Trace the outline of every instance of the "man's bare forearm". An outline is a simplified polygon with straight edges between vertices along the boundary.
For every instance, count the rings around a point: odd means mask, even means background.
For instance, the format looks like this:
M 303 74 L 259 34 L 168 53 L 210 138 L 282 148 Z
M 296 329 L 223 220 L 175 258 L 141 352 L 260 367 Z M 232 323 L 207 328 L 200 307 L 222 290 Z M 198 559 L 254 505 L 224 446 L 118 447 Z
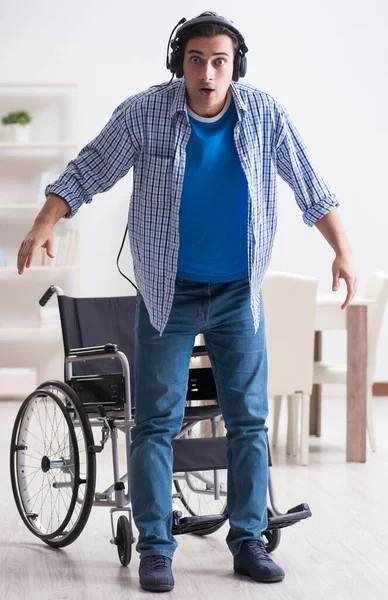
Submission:
M 318 221 L 314 224 L 332 248 L 337 256 L 343 255 L 351 252 L 351 246 L 344 229 L 338 212 L 336 208 L 334 208 Z
M 68 204 L 65 199 L 58 195 L 54 194 L 49 194 L 45 203 L 42 209 L 39 213 L 35 220 L 35 225 L 48 225 L 52 227 L 63 217 L 71 210 Z

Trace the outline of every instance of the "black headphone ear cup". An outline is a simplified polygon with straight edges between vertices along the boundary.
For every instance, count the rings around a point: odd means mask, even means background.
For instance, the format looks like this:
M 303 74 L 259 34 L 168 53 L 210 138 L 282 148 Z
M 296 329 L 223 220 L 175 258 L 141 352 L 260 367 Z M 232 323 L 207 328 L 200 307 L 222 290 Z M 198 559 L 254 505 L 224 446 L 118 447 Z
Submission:
M 182 54 L 179 50 L 175 52 L 175 66 L 176 64 L 175 73 L 176 77 L 179 78 L 183 77 L 183 58 Z
M 234 61 L 233 71 L 232 78 L 234 81 L 238 81 L 240 74 L 241 55 L 240 54 L 238 51 L 235 56 Z
M 245 56 L 246 55 L 241 55 L 240 60 L 239 73 L 239 77 L 243 77 L 246 75 L 247 69 L 247 60 Z
M 169 56 L 169 62 L 168 67 L 171 73 L 174 74 L 176 70 L 176 64 L 175 53 L 176 52 L 172 51 Z
M 233 74 L 232 77 L 234 81 L 238 81 L 240 77 L 244 77 L 246 73 L 247 69 L 247 61 L 245 55 L 244 55 L 240 53 L 242 52 L 238 51 L 235 57 L 234 62 Z

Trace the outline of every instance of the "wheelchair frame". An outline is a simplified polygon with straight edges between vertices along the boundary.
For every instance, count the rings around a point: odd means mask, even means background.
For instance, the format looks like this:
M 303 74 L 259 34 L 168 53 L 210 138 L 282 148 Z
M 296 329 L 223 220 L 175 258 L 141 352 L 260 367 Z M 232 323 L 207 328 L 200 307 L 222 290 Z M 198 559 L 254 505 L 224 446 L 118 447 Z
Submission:
M 92 444 L 87 450 L 94 454 L 102 451 L 106 442 L 110 438 L 112 442 L 112 457 L 114 482 L 102 492 L 95 492 L 95 472 L 92 506 L 110 507 L 112 537 L 110 541 L 118 546 L 120 562 L 124 565 L 130 564 L 131 556 L 131 545 L 135 541 L 132 535 L 131 492 L 129 480 L 130 474 L 130 431 L 134 423 L 132 412 L 130 380 L 130 366 L 126 355 L 111 342 L 103 346 L 72 348 L 65 358 L 64 370 L 65 382 L 71 382 L 73 377 L 73 364 L 77 362 L 117 358 L 120 363 L 124 380 L 124 416 L 110 416 L 102 406 L 97 406 L 98 415 L 89 416 L 84 408 L 90 428 L 101 428 L 102 434 L 100 445 Z M 280 542 L 280 529 L 312 516 L 308 505 L 303 503 L 283 513 L 276 505 L 274 489 L 269 468 L 268 485 L 268 494 L 270 505 L 268 509 L 268 527 L 266 531 L 268 541 L 267 550 L 272 552 Z M 226 504 L 222 514 L 208 515 L 192 515 L 184 518 L 179 511 L 173 511 L 173 534 L 194 533 L 205 535 L 219 529 L 228 518 Z M 11 445 L 11 475 L 13 491 L 18 509 L 25 523 L 27 514 L 22 514 L 20 494 L 17 493 L 18 477 L 15 473 L 18 451 L 23 447 L 16 444 L 17 430 L 16 420 Z M 214 468 L 212 482 L 203 491 L 192 488 L 194 492 L 212 495 L 215 500 L 220 500 L 227 495 L 222 488 L 218 468 Z M 119 429 L 125 433 L 127 472 L 120 477 L 118 438 Z M 60 296 L 64 295 L 62 288 L 52 285 L 39 300 L 41 306 L 45 305 L 54 294 Z M 184 423 L 177 439 L 183 438 L 198 420 Z M 120 516 L 116 533 L 115 531 L 113 514 L 128 511 L 128 522 Z M 217 437 L 217 422 L 222 419 L 221 414 L 211 417 L 213 439 Z M 62 546 L 60 542 L 53 541 L 52 537 L 35 533 L 50 545 Z M 55 387 L 55 382 L 48 382 L 37 387 L 36 394 L 43 393 L 50 385 Z M 208 484 L 202 470 L 189 475 Z M 190 488 L 191 483 L 186 471 L 183 475 L 173 475 L 173 480 L 185 479 Z M 81 419 L 74 418 L 72 423 L 75 428 L 82 425 Z M 199 349 L 197 353 L 193 352 L 193 356 L 206 354 L 205 349 Z M 272 466 L 269 448 L 269 466 Z M 78 406 L 74 413 L 81 412 Z M 59 389 L 64 390 L 62 382 Z M 124 491 L 127 482 L 127 492 Z M 82 531 L 86 521 L 78 534 Z

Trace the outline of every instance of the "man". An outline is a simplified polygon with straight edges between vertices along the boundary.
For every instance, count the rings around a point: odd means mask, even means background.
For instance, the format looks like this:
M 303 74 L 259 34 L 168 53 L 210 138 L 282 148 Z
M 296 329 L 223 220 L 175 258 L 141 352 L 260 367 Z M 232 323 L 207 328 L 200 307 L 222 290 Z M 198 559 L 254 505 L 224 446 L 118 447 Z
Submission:
M 52 258 L 52 230 L 60 217 L 72 217 L 83 203 L 90 202 L 94 194 L 106 191 L 134 166 L 134 184 L 129 216 L 129 235 L 138 289 L 136 321 L 136 424 L 132 432 L 131 459 L 131 487 L 134 520 L 139 531 L 140 585 L 150 591 L 168 591 L 174 587 L 171 562 L 177 544 L 172 535 L 171 481 L 172 477 L 172 441 L 180 430 L 187 388 L 187 374 L 195 336 L 203 332 L 217 387 L 217 395 L 228 433 L 228 511 L 230 528 L 226 541 L 234 557 L 234 570 L 261 582 L 282 581 L 285 572 L 269 558 L 260 534 L 266 529 L 267 459 L 266 430 L 267 404 L 267 366 L 263 309 L 261 305 L 261 284 L 270 259 L 276 225 L 276 174 L 280 174 L 291 186 L 306 223 L 317 226 L 335 252 L 333 267 L 333 290 L 338 288 L 340 277 L 347 282 L 347 294 L 343 309 L 352 301 L 357 285 L 351 251 L 336 209 L 338 203 L 330 189 L 313 169 L 301 140 L 284 108 L 270 96 L 236 80 L 245 75 L 247 46 L 235 26 L 213 13 L 205 13 L 178 28 L 167 63 L 176 80 L 134 95 L 120 105 L 100 134 L 70 163 L 60 178 L 46 189 L 47 201 L 21 246 L 18 259 L 19 273 L 30 266 L 33 254 L 41 245 Z

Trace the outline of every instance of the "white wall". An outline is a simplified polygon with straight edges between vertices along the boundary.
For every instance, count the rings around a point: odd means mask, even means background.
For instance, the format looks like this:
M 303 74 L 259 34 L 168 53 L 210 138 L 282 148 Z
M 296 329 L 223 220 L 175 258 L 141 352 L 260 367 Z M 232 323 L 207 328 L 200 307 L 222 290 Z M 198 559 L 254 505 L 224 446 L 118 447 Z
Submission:
M 387 82 L 388 37 L 386 33 L 388 6 L 385 0 L 305 0 L 237 3 L 230 0 L 192 3 L 178 1 L 137 3 L 121 0 L 54 3 L 50 1 L 0 0 L 0 80 L 78 81 L 80 85 L 80 116 L 79 141 L 82 146 L 98 133 L 118 104 L 126 97 L 151 85 L 168 79 L 165 63 L 166 46 L 170 30 L 183 15 L 189 18 L 204 10 L 215 10 L 234 21 L 244 34 L 249 48 L 247 80 L 272 95 L 287 107 L 306 143 L 311 157 L 326 180 L 334 189 L 341 203 L 341 214 L 354 248 L 362 290 L 369 272 L 377 268 L 388 270 L 388 258 L 385 247 L 388 211 L 385 185 L 387 124 L 386 111 L 388 105 Z M 92 204 L 81 209 L 82 237 L 82 295 L 132 294 L 132 287 L 117 273 L 115 261 L 124 230 L 132 179 L 129 174 L 109 192 L 96 198 Z M 330 291 L 332 251 L 316 229 L 306 228 L 289 188 L 280 181 L 280 205 L 279 226 L 271 268 L 294 271 L 318 276 L 320 291 Z M 377 379 L 388 380 L 388 314 L 382 333 Z M 325 353 L 338 360 L 344 358 L 342 335 L 328 335 Z M 127 274 L 133 274 L 128 249 L 121 263 Z

